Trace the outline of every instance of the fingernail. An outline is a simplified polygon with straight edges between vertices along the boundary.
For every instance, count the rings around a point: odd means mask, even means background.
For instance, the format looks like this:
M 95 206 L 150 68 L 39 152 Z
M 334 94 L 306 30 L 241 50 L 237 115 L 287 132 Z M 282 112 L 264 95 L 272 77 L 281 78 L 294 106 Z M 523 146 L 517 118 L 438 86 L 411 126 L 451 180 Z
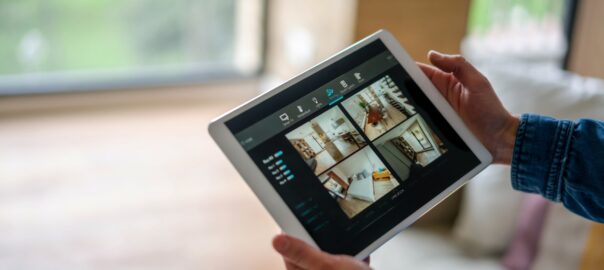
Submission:
M 289 240 L 283 235 L 281 235 L 276 237 L 274 243 L 274 247 L 277 251 L 281 253 L 285 251 L 289 245 Z
M 444 58 L 444 54 L 443 54 L 439 52 L 434 50 L 430 50 L 428 56 L 429 54 L 429 58 L 433 58 L 439 60 Z

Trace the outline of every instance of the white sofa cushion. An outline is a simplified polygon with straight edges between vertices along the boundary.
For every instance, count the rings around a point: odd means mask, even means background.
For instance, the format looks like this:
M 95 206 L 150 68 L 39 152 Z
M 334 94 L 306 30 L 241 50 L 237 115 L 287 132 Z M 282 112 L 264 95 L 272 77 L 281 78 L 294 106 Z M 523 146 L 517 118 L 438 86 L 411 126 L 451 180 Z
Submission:
M 387 270 L 400 270 L 404 269 L 425 270 L 458 269 L 470 270 L 474 269 L 487 270 L 503 270 L 497 259 L 485 258 L 474 258 L 464 253 L 464 250 L 451 239 L 450 229 L 443 227 L 416 228 L 412 227 L 400 233 L 371 255 L 371 265 L 374 269 Z
M 460 212 L 453 228 L 454 239 L 469 253 L 475 256 L 494 255 L 503 252 L 512 236 L 516 221 L 516 214 L 520 206 L 522 194 L 513 190 L 509 182 L 510 176 L 510 166 L 496 165 L 491 165 L 468 183 L 464 190 Z

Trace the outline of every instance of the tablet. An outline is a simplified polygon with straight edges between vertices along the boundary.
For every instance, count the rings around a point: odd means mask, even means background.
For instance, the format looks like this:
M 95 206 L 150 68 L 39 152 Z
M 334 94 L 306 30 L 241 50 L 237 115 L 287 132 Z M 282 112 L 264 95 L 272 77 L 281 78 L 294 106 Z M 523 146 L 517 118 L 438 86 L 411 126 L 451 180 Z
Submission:
M 209 127 L 210 134 L 285 233 L 302 239 L 326 252 L 351 255 L 362 259 L 452 193 L 489 164 L 492 157 L 391 34 L 382 30 L 367 37 L 299 75 L 284 84 L 253 99 L 214 120 Z

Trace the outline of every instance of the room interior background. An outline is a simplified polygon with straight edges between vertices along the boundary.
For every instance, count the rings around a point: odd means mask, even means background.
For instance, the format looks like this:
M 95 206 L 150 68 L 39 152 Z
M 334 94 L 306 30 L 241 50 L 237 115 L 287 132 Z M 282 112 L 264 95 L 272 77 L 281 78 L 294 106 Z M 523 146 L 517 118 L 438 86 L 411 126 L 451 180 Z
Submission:
M 366 35 L 381 28 L 390 29 L 417 61 L 424 61 L 427 50 L 434 49 L 449 53 L 462 53 L 485 68 L 519 62 L 534 66 L 560 67 L 580 75 L 604 78 L 604 31 L 601 27 L 604 10 L 601 0 L 533 0 L 529 1 L 463 0 L 446 1 L 344 0 L 325 1 L 249 0 L 219 0 L 177 1 L 167 7 L 157 1 L 99 1 L 84 4 L 77 1 L 6 1 L 0 4 L 0 52 L 6 62 L 0 69 L 0 229 L 0 269 L 99 269 L 103 268 L 126 269 L 280 269 L 282 263 L 270 247 L 270 238 L 280 230 L 207 135 L 206 126 L 210 120 L 240 103 L 279 84 Z M 418 224 L 444 223 L 451 227 L 456 222 L 464 191 L 455 194 L 423 218 Z M 122 40 L 124 33 L 112 36 L 115 29 L 123 29 L 109 22 L 124 17 L 141 21 L 141 26 L 125 29 L 134 33 L 130 41 Z M 120 42 L 150 51 L 147 55 L 125 50 Z M 84 48 L 77 52 L 67 52 L 73 48 Z

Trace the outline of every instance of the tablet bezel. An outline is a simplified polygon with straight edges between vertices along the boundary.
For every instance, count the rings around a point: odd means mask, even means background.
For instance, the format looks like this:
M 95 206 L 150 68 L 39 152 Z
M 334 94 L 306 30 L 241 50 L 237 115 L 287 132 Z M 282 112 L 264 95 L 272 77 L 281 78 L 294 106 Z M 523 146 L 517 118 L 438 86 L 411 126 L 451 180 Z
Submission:
M 472 177 L 489 165 L 492 161 L 492 157 L 488 151 L 470 131 L 446 100 L 419 68 L 416 63 L 401 46 L 397 40 L 386 30 L 381 30 L 350 46 L 324 61 L 309 69 L 280 86 L 268 91 L 213 120 L 208 127 L 210 134 L 227 157 L 261 202 L 284 232 L 301 239 L 313 246 L 318 248 L 318 246 L 297 218 L 250 157 L 235 137 L 226 126 L 225 122 L 245 112 L 249 109 L 307 78 L 369 44 L 379 39 L 393 55 L 427 97 L 479 160 L 480 164 L 442 191 L 432 199 L 377 239 L 354 256 L 358 259 L 366 258 L 372 252 L 399 232 L 413 223 L 432 208 L 466 183 Z

